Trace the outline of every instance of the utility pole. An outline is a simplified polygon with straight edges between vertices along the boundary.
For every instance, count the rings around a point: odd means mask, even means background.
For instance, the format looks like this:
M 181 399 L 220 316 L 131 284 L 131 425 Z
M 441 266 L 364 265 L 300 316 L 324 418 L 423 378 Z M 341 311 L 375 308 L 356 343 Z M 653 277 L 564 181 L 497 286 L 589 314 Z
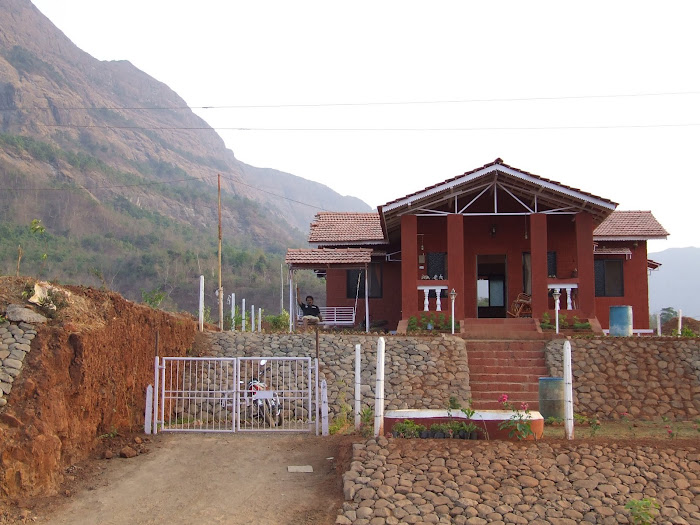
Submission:
M 219 278 L 218 285 L 219 283 L 218 291 L 219 313 L 219 330 L 223 332 L 223 299 L 222 276 L 222 226 L 221 203 L 221 175 L 218 173 L 218 262 Z

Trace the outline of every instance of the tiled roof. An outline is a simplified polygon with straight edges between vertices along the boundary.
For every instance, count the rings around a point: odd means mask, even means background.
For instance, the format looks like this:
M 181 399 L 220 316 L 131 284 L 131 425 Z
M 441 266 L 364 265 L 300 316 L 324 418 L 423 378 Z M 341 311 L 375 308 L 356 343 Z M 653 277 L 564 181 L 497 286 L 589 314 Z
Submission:
M 654 217 L 650 211 L 613 211 L 593 232 L 594 239 L 603 238 L 612 238 L 616 237 L 630 239 L 666 238 L 669 234 Z
M 379 216 L 377 212 L 362 213 L 340 212 L 318 212 L 316 216 L 316 220 L 312 223 L 309 236 L 309 243 L 340 244 L 349 244 L 358 243 L 367 244 L 373 242 L 379 244 L 385 242 Z
M 285 259 L 285 263 L 298 266 L 303 265 L 320 265 L 341 264 L 360 265 L 370 263 L 372 251 L 371 249 L 355 248 L 344 248 L 340 249 L 322 248 L 317 249 L 288 249 Z
M 542 182 L 556 184 L 562 188 L 582 194 L 608 203 L 616 206 L 617 203 L 581 190 L 577 188 L 570 187 L 553 180 L 547 179 L 539 176 L 514 167 L 504 163 L 502 159 L 498 158 L 496 160 L 481 167 L 469 171 L 457 176 L 405 196 L 389 202 L 379 208 L 383 208 L 395 203 L 409 198 L 422 193 L 428 190 L 448 184 L 461 178 L 472 174 L 484 169 L 495 166 L 502 166 L 511 169 L 538 180 Z

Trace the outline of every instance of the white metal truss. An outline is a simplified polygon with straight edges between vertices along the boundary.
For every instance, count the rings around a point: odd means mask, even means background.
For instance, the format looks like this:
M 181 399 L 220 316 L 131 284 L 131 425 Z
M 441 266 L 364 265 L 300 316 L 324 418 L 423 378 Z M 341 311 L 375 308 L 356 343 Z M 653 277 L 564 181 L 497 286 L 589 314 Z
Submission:
M 154 413 L 154 431 L 191 432 L 284 431 L 308 432 L 314 430 L 318 433 L 317 394 L 317 362 L 309 357 L 267 357 L 225 358 L 165 357 L 156 359 Z
M 533 192 L 529 189 L 506 183 L 495 175 L 488 183 L 476 187 L 471 189 L 479 192 L 466 204 L 459 209 L 457 202 L 458 196 L 449 196 L 454 199 L 454 213 L 443 207 L 446 199 L 436 199 L 421 206 L 414 215 L 421 216 L 445 216 L 455 213 L 465 216 L 492 216 L 496 215 L 511 216 L 526 216 L 535 213 L 552 214 L 563 214 L 570 215 L 578 213 L 583 208 L 570 205 L 562 206 L 557 208 L 541 209 L 538 202 L 538 192 Z M 522 207 L 522 211 L 505 211 L 499 210 L 498 199 L 499 190 L 508 194 L 512 199 Z M 490 190 L 493 194 L 491 211 L 472 212 L 468 211 Z M 518 189 L 532 194 L 532 204 L 528 204 L 513 192 Z M 430 206 L 441 206 L 435 208 Z

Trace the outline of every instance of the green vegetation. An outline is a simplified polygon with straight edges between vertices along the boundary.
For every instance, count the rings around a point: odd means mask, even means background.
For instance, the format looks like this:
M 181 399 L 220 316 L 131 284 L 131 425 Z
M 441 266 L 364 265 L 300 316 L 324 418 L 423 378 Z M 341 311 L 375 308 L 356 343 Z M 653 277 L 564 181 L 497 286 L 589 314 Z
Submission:
M 629 500 L 625 505 L 625 509 L 629 510 L 632 523 L 637 524 L 645 525 L 653 523 L 658 515 L 658 510 L 661 506 L 652 498 L 645 498 L 640 500 Z
M 396 437 L 409 438 L 416 438 L 420 437 L 421 432 L 426 431 L 426 426 L 419 424 L 417 424 L 411 420 L 403 420 L 405 421 L 394 424 L 392 428 L 392 432 Z
M 427 331 L 433 330 L 446 331 L 451 330 L 451 326 L 452 320 L 451 316 L 447 317 L 443 312 L 437 315 L 433 312 L 427 313 L 429 314 L 421 313 L 419 318 L 413 316 L 409 317 L 407 329 L 408 332 L 414 332 L 422 330 Z M 455 322 L 455 331 L 459 331 L 459 322 Z

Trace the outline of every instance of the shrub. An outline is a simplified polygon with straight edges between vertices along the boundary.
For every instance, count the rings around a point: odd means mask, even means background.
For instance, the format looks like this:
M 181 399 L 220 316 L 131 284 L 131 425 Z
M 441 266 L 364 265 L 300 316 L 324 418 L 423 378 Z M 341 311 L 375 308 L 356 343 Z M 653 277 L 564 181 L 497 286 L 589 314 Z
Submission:
M 397 437 L 410 438 L 416 438 L 420 436 L 421 432 L 425 431 L 426 427 L 422 425 L 416 423 L 411 420 L 405 420 L 402 422 L 397 423 L 392 427 L 392 431 Z M 432 425 L 431 428 L 432 431 Z

